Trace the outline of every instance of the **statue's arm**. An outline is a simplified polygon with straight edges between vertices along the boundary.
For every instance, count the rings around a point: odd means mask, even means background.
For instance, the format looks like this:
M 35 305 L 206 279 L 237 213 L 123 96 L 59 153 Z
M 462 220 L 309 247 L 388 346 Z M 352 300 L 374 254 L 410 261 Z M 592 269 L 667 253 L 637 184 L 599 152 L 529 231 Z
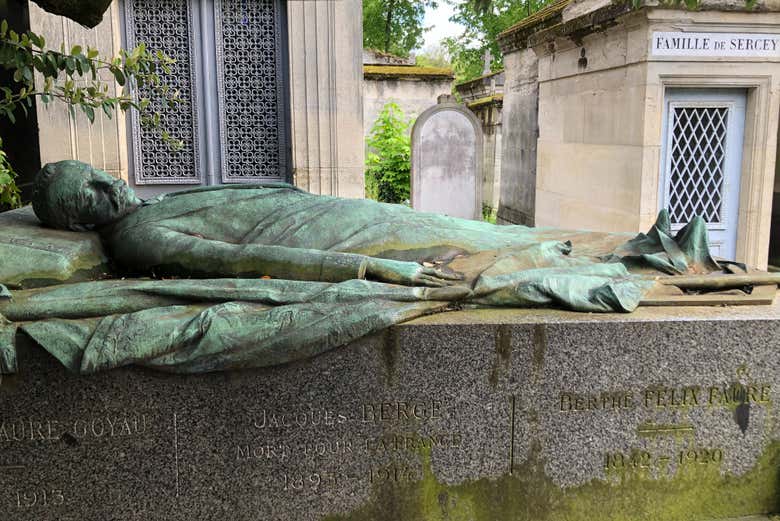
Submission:
M 441 286 L 459 278 L 416 263 L 374 258 L 365 255 L 261 244 L 238 244 L 206 239 L 199 236 L 181 232 L 162 226 L 145 226 L 123 237 L 113 239 L 115 259 L 130 269 L 150 269 L 159 268 L 165 271 L 187 274 L 250 277 L 268 276 L 285 279 L 336 282 L 359 278 L 366 278 L 388 282 L 411 285 Z

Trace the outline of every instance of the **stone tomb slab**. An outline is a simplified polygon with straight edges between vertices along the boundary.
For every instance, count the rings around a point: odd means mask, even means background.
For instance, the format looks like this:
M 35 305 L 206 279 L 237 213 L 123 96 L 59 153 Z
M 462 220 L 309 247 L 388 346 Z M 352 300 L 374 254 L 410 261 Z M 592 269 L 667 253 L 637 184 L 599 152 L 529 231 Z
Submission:
M 70 375 L 31 342 L 19 343 L 19 373 L 0 381 L 0 504 L 4 520 L 271 520 L 655 520 L 707 520 L 762 514 L 780 510 L 780 424 L 776 412 L 780 374 L 780 308 L 747 307 L 733 308 L 642 309 L 631 315 L 593 315 L 546 311 L 468 311 L 425 317 L 304 362 L 263 370 L 186 377 L 130 368 L 83 378 Z
M 109 271 L 108 261 L 97 233 L 64 231 L 43 227 L 30 206 L 21 209 L 0 213 L 0 283 L 13 288 L 30 288 L 68 282 L 76 282 L 104 278 Z

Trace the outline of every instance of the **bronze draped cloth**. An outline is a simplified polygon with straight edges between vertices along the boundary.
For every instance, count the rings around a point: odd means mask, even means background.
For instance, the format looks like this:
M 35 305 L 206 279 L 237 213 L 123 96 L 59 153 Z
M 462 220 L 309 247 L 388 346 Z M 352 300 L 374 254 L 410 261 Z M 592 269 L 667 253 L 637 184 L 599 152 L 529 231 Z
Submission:
M 626 236 L 542 230 L 533 230 L 537 239 L 545 235 L 550 239 L 458 256 L 448 261 L 450 267 L 467 275 L 461 286 L 441 288 L 409 287 L 355 279 L 337 283 L 270 279 L 237 279 L 105 280 L 11 292 L 0 285 L 0 370 L 4 373 L 16 372 L 15 335 L 19 328 L 73 372 L 86 374 L 132 364 L 171 372 L 192 373 L 272 366 L 310 357 L 412 318 L 448 309 L 453 304 L 486 307 L 553 307 L 588 312 L 630 312 L 636 308 L 645 292 L 654 284 L 647 274 L 703 273 L 721 269 L 709 255 L 705 224 L 698 218 L 672 238 L 664 211 L 651 231 L 619 244 Z

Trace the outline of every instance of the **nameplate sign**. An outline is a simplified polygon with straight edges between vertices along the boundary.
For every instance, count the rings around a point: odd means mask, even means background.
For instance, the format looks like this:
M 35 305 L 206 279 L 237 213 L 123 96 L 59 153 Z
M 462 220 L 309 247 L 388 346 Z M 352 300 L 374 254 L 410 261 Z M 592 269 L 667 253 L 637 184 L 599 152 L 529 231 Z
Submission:
M 780 58 L 780 34 L 697 32 L 653 32 L 651 54 L 655 56 L 717 57 L 757 57 Z

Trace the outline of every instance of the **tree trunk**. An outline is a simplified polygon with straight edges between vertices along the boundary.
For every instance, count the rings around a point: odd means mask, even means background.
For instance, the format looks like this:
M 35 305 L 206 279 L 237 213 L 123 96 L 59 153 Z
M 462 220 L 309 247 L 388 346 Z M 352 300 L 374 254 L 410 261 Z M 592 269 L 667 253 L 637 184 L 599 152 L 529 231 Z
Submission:
M 389 48 L 391 37 L 391 26 L 393 10 L 395 5 L 395 0 L 389 0 L 387 14 L 386 18 L 385 33 L 385 39 L 384 52 L 389 52 Z

